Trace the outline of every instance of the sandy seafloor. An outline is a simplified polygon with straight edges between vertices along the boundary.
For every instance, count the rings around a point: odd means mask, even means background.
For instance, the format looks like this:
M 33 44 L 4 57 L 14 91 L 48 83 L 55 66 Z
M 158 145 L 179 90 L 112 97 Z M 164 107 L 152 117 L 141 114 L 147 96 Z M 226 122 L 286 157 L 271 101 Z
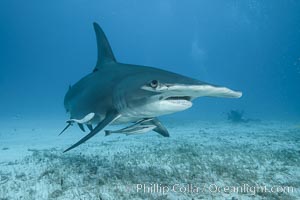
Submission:
M 234 124 L 224 121 L 218 122 L 192 121 L 168 121 L 164 123 L 171 134 L 171 138 L 164 138 L 153 132 L 142 135 L 127 136 L 116 134 L 106 137 L 101 133 L 79 147 L 67 153 L 62 153 L 63 150 L 79 140 L 84 134 L 75 125 L 62 136 L 57 136 L 64 124 L 60 122 L 14 120 L 7 122 L 1 120 L 0 139 L 0 200 L 21 199 L 31 200 L 36 199 L 96 199 L 100 200 L 119 199 L 219 199 L 225 200 L 250 199 L 300 199 L 300 128 L 298 123 L 279 121 L 268 121 L 257 123 Z M 236 192 L 232 191 L 234 187 L 249 189 L 245 191 Z M 266 186 L 268 191 L 259 190 L 257 186 Z M 221 190 L 216 192 L 216 185 Z M 136 187 L 143 187 L 139 191 Z

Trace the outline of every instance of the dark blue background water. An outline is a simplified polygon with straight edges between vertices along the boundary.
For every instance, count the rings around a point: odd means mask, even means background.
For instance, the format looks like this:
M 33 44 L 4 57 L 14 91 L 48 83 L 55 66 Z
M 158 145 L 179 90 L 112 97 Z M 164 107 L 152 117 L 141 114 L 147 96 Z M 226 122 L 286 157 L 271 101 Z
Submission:
M 153 66 L 190 76 L 205 81 L 243 91 L 244 96 L 240 99 L 225 99 L 203 98 L 196 101 L 192 109 L 169 117 L 181 117 L 221 119 L 226 119 L 225 113 L 231 109 L 243 109 L 249 117 L 265 119 L 300 119 L 300 1 L 292 0 L 263 1 L 255 0 L 239 1 L 235 0 L 223 1 L 212 0 L 176 1 L 167 0 L 145 1 L 137 0 L 95 1 L 47 1 L 31 0 L 27 1 L 3 0 L 0 3 L 0 102 L 1 118 L 20 116 L 24 118 L 67 118 L 63 106 L 63 98 L 69 84 L 73 84 L 92 70 L 96 62 L 96 43 L 92 23 L 97 22 L 102 26 L 110 42 L 116 57 L 120 62 Z

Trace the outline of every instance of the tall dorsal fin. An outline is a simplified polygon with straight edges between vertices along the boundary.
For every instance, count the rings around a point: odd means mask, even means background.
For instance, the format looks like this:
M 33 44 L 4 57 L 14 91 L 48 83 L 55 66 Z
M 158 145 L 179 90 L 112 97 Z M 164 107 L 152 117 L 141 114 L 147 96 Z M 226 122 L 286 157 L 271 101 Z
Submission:
M 96 35 L 98 52 L 97 63 L 95 69 L 94 67 L 94 71 L 97 71 L 102 64 L 109 62 L 116 62 L 116 60 L 113 53 L 109 43 L 103 31 L 100 26 L 96 23 L 94 22 L 93 24 Z

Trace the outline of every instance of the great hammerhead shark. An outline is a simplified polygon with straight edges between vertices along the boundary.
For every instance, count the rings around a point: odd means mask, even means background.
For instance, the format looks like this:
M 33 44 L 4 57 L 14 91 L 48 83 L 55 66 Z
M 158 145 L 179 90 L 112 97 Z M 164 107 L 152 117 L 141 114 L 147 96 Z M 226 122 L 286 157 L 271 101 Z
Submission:
M 173 113 L 190 108 L 194 99 L 205 96 L 214 97 L 238 98 L 242 96 L 241 92 L 234 91 L 224 87 L 210 84 L 191 78 L 171 72 L 152 67 L 143 66 L 119 63 L 115 58 L 109 43 L 103 31 L 97 23 L 93 23 L 96 35 L 98 51 L 98 59 L 93 72 L 84 77 L 74 85 L 70 87 L 65 96 L 64 101 L 65 110 L 70 113 L 70 117 L 65 128 L 60 134 L 65 131 L 68 127 L 76 122 L 84 132 L 84 124 L 88 127 L 90 132 L 80 140 L 64 151 L 64 153 L 76 147 L 85 142 L 110 124 L 115 124 L 134 123 L 133 125 L 117 131 L 106 131 L 106 136 L 113 132 L 118 132 L 128 134 L 143 133 L 152 130 L 166 137 L 170 136 L 167 130 L 157 118 L 159 116 Z

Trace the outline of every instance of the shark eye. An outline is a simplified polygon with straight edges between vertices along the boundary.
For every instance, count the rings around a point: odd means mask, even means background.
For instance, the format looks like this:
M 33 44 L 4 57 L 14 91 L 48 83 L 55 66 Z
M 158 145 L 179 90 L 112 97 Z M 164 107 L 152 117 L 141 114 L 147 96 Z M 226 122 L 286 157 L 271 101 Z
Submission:
M 150 84 L 151 87 L 153 88 L 157 88 L 159 82 L 156 80 L 152 80 Z

